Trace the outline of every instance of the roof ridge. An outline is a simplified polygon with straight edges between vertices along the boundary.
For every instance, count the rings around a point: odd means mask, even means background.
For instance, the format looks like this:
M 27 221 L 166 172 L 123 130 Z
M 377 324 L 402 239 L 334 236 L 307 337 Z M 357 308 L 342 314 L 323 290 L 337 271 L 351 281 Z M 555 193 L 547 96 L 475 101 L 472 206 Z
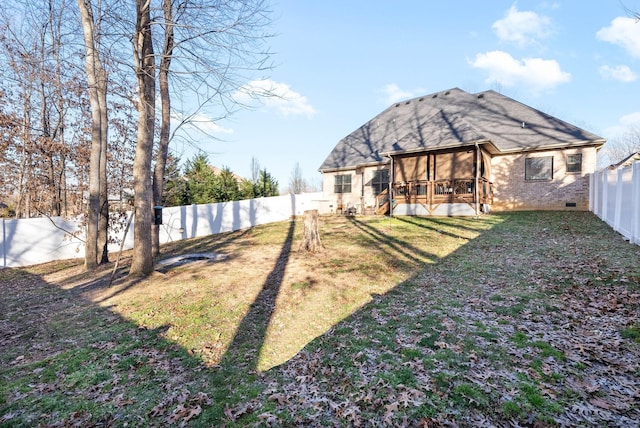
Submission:
M 441 95 L 447 96 L 453 91 L 458 91 L 464 94 L 472 95 L 458 87 L 453 87 L 448 89 L 418 96 L 410 98 L 399 100 L 390 104 L 385 111 L 393 107 L 397 107 L 401 105 L 408 104 L 416 100 L 421 101 L 428 98 L 429 99 L 440 98 Z

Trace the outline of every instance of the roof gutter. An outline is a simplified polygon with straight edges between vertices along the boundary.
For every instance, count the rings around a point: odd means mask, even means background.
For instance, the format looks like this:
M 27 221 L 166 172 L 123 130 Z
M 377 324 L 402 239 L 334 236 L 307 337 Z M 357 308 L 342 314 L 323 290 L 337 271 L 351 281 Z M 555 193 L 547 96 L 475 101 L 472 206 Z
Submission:
M 513 149 L 507 150 L 499 150 L 499 152 L 503 154 L 520 153 L 530 151 L 532 152 L 537 151 L 543 151 L 548 150 L 568 148 L 588 146 L 601 146 L 605 144 L 607 140 L 603 138 L 604 139 L 592 140 L 582 140 L 574 142 L 568 143 L 548 144 L 550 145 L 540 146 L 518 147 Z
M 394 156 L 406 154 L 410 154 L 424 152 L 430 152 L 434 151 L 451 149 L 455 148 L 459 148 L 471 146 L 476 146 L 480 144 L 491 143 L 491 140 L 487 139 L 483 139 L 460 144 L 453 144 L 444 146 L 427 148 L 428 147 L 423 147 L 419 148 L 403 150 L 385 152 L 381 152 L 380 155 L 389 157 Z
M 353 165 L 343 167 L 325 168 L 319 168 L 318 171 L 322 173 L 333 172 L 345 171 L 349 171 L 357 168 L 366 167 L 372 166 L 385 165 L 389 163 L 389 159 L 383 159 L 376 162 L 371 162 L 361 163 Z

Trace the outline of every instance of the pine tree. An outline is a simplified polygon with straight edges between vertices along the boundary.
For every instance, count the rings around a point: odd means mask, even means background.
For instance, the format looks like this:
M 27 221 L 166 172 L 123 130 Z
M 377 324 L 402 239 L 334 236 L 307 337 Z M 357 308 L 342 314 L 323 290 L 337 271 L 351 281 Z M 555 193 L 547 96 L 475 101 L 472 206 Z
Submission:
M 228 167 L 224 167 L 218 175 L 216 176 L 215 181 L 214 195 L 216 202 L 222 202 L 238 200 L 240 195 L 238 183 L 234 174 Z
M 187 161 L 185 168 L 186 190 L 184 204 L 205 204 L 215 202 L 215 195 L 216 177 L 213 171 L 209 166 L 206 154 L 198 154 L 191 160 Z

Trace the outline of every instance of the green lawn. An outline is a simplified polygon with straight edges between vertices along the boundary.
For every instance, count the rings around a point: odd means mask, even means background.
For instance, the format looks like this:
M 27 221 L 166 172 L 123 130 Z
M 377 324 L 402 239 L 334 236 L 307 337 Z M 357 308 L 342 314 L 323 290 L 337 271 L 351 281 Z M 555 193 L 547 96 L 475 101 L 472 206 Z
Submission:
M 299 251 L 302 220 L 267 225 L 248 230 L 165 245 L 161 258 L 196 252 L 217 252 L 227 257 L 222 261 L 198 261 L 158 272 L 139 282 L 126 279 L 127 255 L 112 287 L 107 287 L 112 265 L 88 275 L 75 261 L 66 261 L 20 269 L 0 269 L 0 426 L 143 426 L 147 425 L 240 426 L 375 426 L 508 425 L 513 421 L 522 425 L 631 426 L 640 419 L 637 398 L 640 394 L 640 247 L 631 245 L 589 212 L 526 212 L 469 218 L 437 218 L 323 217 L 319 223 L 324 250 L 316 255 Z

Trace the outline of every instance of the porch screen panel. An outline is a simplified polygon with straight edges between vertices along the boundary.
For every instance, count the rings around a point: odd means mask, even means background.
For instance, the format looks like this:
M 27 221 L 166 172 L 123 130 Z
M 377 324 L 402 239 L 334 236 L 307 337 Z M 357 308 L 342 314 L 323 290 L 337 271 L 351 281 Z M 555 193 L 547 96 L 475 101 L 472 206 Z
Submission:
M 440 180 L 468 178 L 472 178 L 474 175 L 473 171 L 474 159 L 474 151 L 466 152 L 437 153 L 435 156 L 435 179 Z
M 481 177 L 485 178 L 490 179 L 491 175 L 491 155 L 482 150 L 481 153 L 482 168 L 481 169 Z
M 409 182 L 407 181 L 426 180 L 427 178 L 427 155 L 422 155 L 420 156 L 402 157 L 394 160 L 394 181 L 398 182 L 402 181 Z

